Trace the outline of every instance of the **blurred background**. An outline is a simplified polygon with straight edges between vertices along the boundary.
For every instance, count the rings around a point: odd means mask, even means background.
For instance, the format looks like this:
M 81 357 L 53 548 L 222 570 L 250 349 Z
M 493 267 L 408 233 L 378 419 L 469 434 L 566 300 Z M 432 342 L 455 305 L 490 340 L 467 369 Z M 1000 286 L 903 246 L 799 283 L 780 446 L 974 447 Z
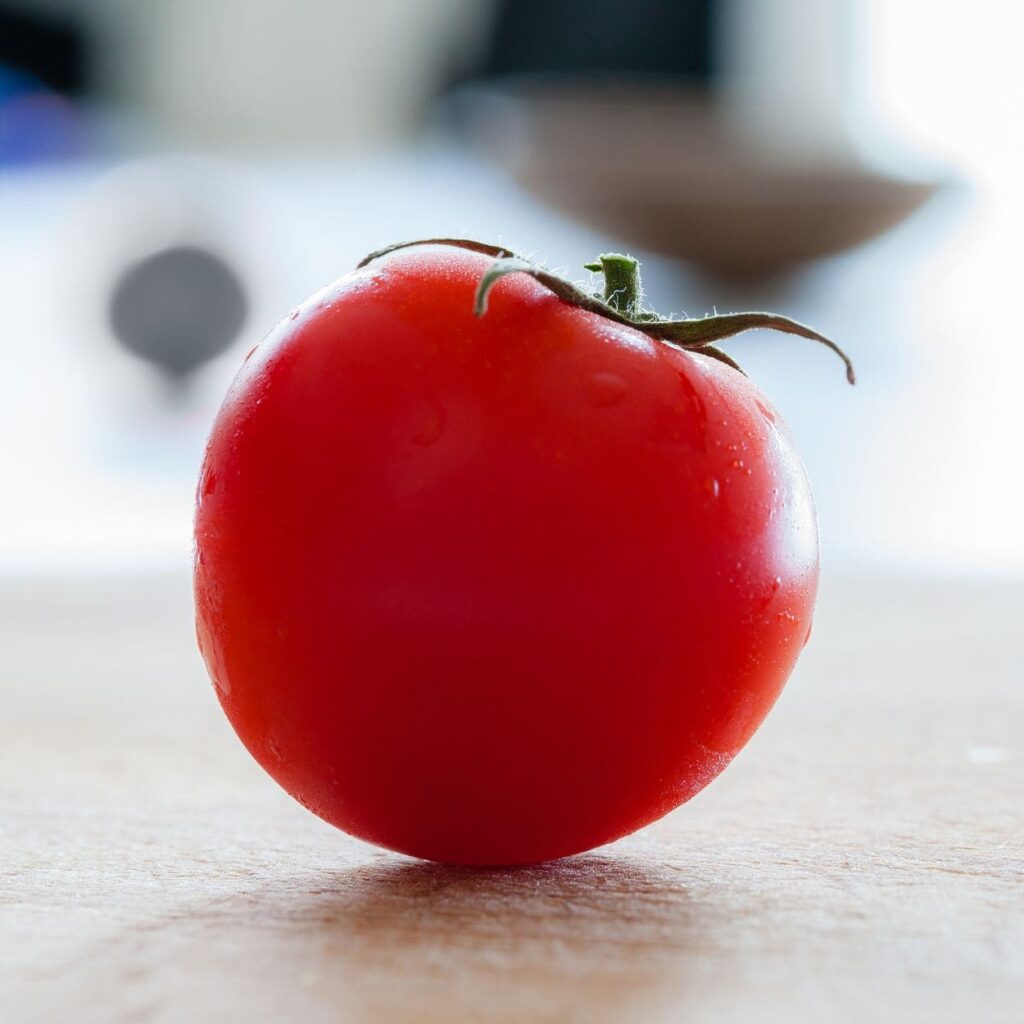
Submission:
M 792 426 L 818 498 L 826 567 L 1017 575 L 1024 567 L 1018 400 L 1024 353 L 1011 311 L 1020 289 L 1024 153 L 1017 117 L 1024 104 L 1016 8 L 1000 0 L 961 5 L 914 0 L 374 0 L 0 0 L 0 433 L 0 573 L 12 577 L 188 567 L 192 494 L 207 428 L 242 355 L 297 303 L 378 247 L 403 239 L 456 234 L 507 244 L 583 281 L 582 264 L 602 251 L 625 247 L 641 258 L 651 305 L 665 313 L 766 307 L 814 324 L 854 357 L 861 383 L 851 390 L 830 353 L 792 338 L 750 333 L 729 346 Z

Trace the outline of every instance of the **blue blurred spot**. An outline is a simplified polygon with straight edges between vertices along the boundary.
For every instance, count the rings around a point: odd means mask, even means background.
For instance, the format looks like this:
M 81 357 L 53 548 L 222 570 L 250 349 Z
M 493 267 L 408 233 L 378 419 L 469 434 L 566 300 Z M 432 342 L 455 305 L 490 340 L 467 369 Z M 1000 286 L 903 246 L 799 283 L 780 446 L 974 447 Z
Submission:
M 68 159 L 83 155 L 86 138 L 84 118 L 74 103 L 65 97 L 49 89 L 34 77 L 0 64 L 0 166 L 10 166 Z

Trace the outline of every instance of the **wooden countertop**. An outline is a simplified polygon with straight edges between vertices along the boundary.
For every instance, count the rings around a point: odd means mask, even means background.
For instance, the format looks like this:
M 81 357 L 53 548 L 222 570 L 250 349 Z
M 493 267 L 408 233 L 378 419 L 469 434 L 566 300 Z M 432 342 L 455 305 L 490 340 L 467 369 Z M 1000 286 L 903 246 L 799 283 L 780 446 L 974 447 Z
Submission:
M 0 721 L 0 1017 L 9 1022 L 34 1021 L 644 1021 L 1019 1021 L 1024 1019 L 1024 584 L 826 578 L 813 641 L 774 713 L 737 762 L 705 793 L 645 832 L 585 856 L 521 871 L 448 870 L 385 853 L 346 838 L 293 803 L 249 760 L 219 711 L 193 645 L 187 580 L 149 578 L 0 583 L 0 646 L 3 675 Z

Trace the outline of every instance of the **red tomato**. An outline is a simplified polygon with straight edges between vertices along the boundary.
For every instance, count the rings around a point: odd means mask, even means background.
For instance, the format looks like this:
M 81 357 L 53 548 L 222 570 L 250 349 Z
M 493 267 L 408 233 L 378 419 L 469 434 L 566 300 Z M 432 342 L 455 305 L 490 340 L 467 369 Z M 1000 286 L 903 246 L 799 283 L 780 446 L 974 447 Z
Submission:
M 808 483 L 786 429 L 763 396 L 741 373 L 702 354 L 685 352 L 566 302 L 523 273 L 496 283 L 486 316 L 473 316 L 474 291 L 492 260 L 471 251 L 432 247 L 399 251 L 343 278 L 302 305 L 252 353 L 235 380 L 213 427 L 197 493 L 195 585 L 199 643 L 224 710 L 246 747 L 273 778 L 312 812 L 356 837 L 417 857 L 463 864 L 520 864 L 572 854 L 621 837 L 667 813 L 706 786 L 745 744 L 774 703 L 809 634 L 818 573 L 817 530 Z

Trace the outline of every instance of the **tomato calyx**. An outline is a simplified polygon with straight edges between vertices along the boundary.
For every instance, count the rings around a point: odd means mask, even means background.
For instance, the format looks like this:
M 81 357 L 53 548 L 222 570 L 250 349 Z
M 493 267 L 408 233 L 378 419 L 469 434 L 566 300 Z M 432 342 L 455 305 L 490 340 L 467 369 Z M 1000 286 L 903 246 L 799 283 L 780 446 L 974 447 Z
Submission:
M 835 342 L 806 325 L 781 315 L 767 312 L 746 312 L 677 319 L 664 318 L 643 306 L 638 260 L 615 252 L 604 254 L 584 268 L 603 274 L 605 285 L 603 296 L 589 294 L 568 281 L 502 247 L 467 239 L 435 238 L 394 244 L 370 254 L 357 264 L 357 269 L 397 250 L 424 245 L 445 245 L 492 256 L 495 261 L 482 276 L 475 295 L 474 311 L 477 316 L 486 316 L 490 291 L 501 278 L 514 273 L 526 273 L 564 301 L 622 325 L 631 327 L 655 339 L 685 350 L 709 356 L 742 373 L 743 369 L 714 343 L 752 329 L 765 328 L 802 337 L 823 345 L 835 353 L 844 363 L 847 381 L 852 385 L 857 381 L 851 360 Z

